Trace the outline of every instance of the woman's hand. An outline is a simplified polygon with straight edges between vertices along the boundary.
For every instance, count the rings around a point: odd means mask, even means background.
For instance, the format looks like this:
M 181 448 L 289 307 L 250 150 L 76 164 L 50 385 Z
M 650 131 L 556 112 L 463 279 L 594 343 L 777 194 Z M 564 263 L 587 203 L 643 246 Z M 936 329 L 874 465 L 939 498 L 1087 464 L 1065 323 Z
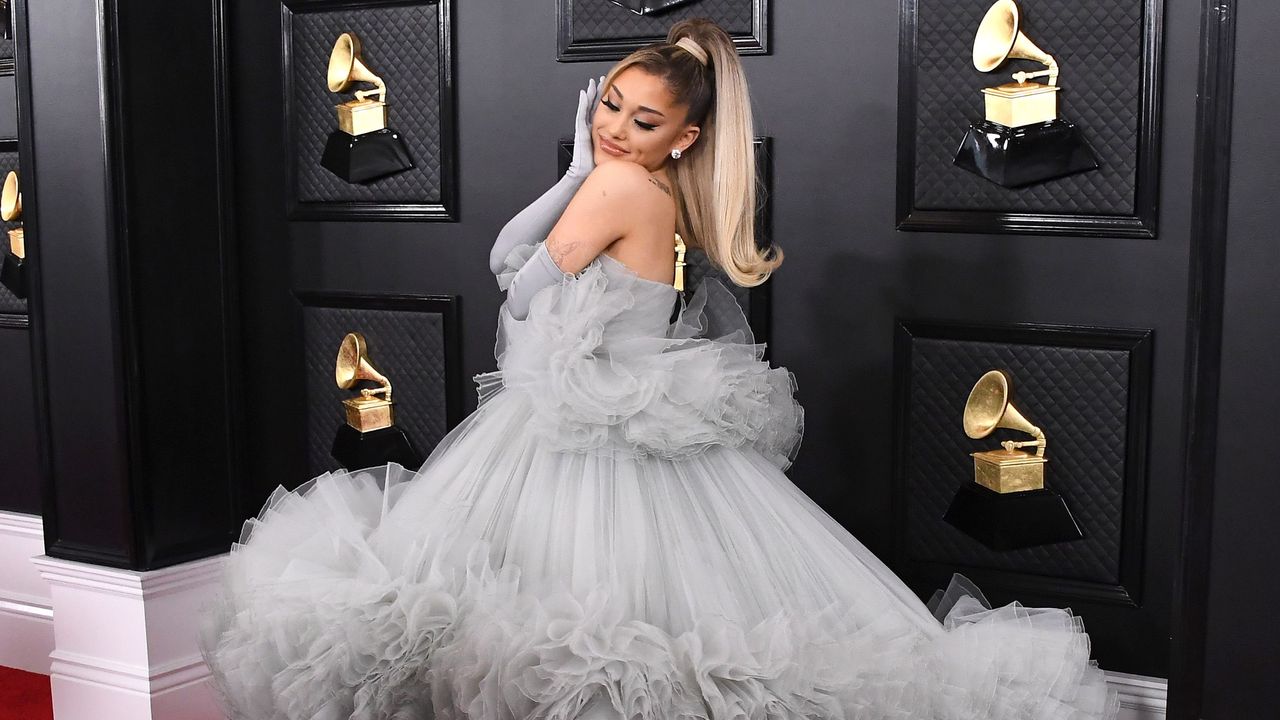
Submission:
M 549 189 L 509 221 L 496 238 L 490 252 L 489 263 L 491 271 L 497 277 L 500 289 L 507 289 L 505 278 L 509 276 L 506 259 L 516 246 L 535 245 L 545 239 L 595 166 L 591 126 L 591 121 L 596 105 L 601 99 L 600 88 L 605 76 L 591 80 L 586 90 L 580 91 L 575 126 L 573 159 L 566 173 Z
M 600 102 L 603 83 L 605 76 L 600 76 L 598 80 L 594 78 L 590 79 L 587 88 L 579 91 L 579 98 L 575 124 L 573 156 L 566 175 L 573 178 L 584 179 L 594 168 L 594 146 L 592 134 L 591 122 L 596 106 Z

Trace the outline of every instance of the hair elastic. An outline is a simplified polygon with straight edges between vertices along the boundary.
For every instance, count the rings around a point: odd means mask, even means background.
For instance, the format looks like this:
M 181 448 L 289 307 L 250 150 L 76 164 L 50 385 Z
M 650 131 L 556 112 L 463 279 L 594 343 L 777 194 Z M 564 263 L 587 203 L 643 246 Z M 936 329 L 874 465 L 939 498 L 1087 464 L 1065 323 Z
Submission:
M 680 38 L 673 44 L 684 49 L 692 55 L 704 66 L 708 65 L 708 56 L 706 52 L 696 41 L 689 37 L 685 36 Z

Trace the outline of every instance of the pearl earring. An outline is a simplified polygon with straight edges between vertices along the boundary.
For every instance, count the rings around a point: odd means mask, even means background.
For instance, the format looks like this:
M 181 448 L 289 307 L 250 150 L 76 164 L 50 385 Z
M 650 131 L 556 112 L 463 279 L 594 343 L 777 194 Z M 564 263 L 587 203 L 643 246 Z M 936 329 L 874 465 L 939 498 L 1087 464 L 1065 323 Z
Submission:
M 681 150 L 677 148 L 671 150 L 671 157 L 674 159 L 679 159 L 681 156 Z

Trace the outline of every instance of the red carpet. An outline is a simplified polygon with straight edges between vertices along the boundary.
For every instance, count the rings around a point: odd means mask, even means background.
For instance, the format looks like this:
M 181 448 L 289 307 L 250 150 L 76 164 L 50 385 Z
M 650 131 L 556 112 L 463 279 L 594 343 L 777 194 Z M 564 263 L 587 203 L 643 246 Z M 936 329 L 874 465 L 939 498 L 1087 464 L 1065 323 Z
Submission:
M 0 720 L 52 720 L 53 716 L 50 686 L 50 680 L 48 676 L 0 666 Z

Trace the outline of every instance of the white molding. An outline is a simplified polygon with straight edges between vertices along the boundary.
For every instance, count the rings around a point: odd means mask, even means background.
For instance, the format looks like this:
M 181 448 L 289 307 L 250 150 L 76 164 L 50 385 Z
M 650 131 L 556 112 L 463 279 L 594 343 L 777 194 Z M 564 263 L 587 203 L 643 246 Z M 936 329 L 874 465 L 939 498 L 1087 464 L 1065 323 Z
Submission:
M 29 559 L 44 552 L 43 523 L 39 516 L 0 510 L 0 639 L 0 665 L 48 675 L 51 666 L 50 655 L 54 647 L 53 608 L 48 586 Z
M 0 534 L 21 535 L 28 535 L 43 539 L 43 524 L 41 516 L 7 511 L 0 511 Z
M 202 586 L 217 579 L 226 555 L 220 555 L 153 571 L 132 571 L 52 558 L 42 555 L 31 560 L 41 569 L 41 573 L 49 582 L 132 598 L 152 599 Z
M 1121 709 L 1117 720 L 1163 720 L 1167 714 L 1167 679 L 1112 671 L 1106 671 L 1108 683 L 1119 691 Z
M 30 560 L 49 584 L 57 623 L 57 648 L 52 652 L 50 671 L 55 713 L 58 720 L 222 720 L 197 643 L 197 613 L 216 590 L 226 554 L 152 571 L 136 571 L 39 556 Z
M 69 651 L 55 650 L 52 656 L 52 672 L 69 678 L 142 693 L 156 694 L 180 688 L 205 679 L 210 674 L 201 656 L 197 654 L 186 659 L 152 666 L 137 666 L 113 661 L 108 659 L 86 656 Z

